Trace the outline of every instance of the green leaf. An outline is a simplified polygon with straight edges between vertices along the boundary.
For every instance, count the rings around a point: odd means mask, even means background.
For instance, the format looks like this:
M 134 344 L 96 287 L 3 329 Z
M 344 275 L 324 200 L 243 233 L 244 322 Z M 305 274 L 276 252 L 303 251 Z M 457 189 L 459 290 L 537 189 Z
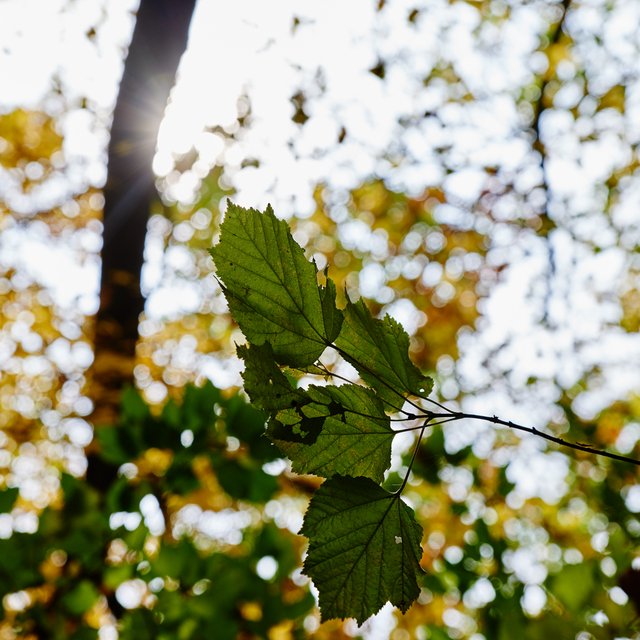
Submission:
M 221 487 L 233 498 L 259 503 L 266 503 L 278 489 L 278 482 L 276 478 L 266 473 L 259 467 L 252 466 L 248 463 L 242 463 L 236 460 L 229 460 L 212 456 L 215 471 Z
M 171 464 L 165 473 L 162 479 L 162 483 L 163 489 L 178 495 L 185 495 L 192 491 L 194 491 L 200 487 L 200 481 L 193 471 L 193 463 L 194 455 L 192 451 L 183 449 L 175 451 Z
M 107 427 L 96 430 L 97 439 L 100 445 L 100 454 L 102 459 L 108 462 L 116 465 L 120 465 L 135 458 L 136 448 L 131 441 L 130 430 L 122 429 L 116 426 L 112 427 Z
M 266 436 L 265 429 L 267 417 L 263 412 L 258 410 L 238 395 L 235 395 L 227 401 L 224 414 L 226 422 L 226 429 L 227 435 L 237 438 L 246 450 L 250 457 L 256 461 L 262 463 L 270 461 L 280 457 L 278 450 Z
M 353 617 L 360 623 L 378 611 L 388 600 L 405 613 L 419 594 L 417 579 L 422 570 L 420 566 L 422 529 L 415 521 L 413 511 L 395 494 L 390 494 L 369 479 L 363 478 L 334 477 L 323 484 L 313 497 L 305 517 L 301 533 L 309 538 L 308 554 L 304 564 L 304 571 L 313 581 L 318 590 L 322 619 Z
M 128 387 L 123 391 L 121 400 L 122 410 L 123 421 L 136 422 L 142 421 L 150 415 L 149 407 L 135 388 L 131 387 Z
M 329 341 L 333 341 L 339 334 L 343 321 L 343 315 L 341 311 L 336 308 L 336 290 L 335 283 L 328 276 L 328 269 L 325 269 L 324 276 L 326 284 L 319 287 L 320 298 L 325 328 L 327 336 L 332 336 Z
M 305 395 L 303 391 L 294 388 L 275 362 L 271 345 L 267 343 L 263 345 L 237 346 L 237 354 L 245 361 L 245 369 L 243 376 L 245 389 L 254 405 L 266 411 L 278 411 L 304 401 Z
M 279 413 L 276 420 L 271 422 L 268 433 L 277 446 L 292 460 L 293 471 L 328 477 L 336 474 L 368 477 L 380 483 L 390 463 L 391 445 L 394 435 L 380 400 L 370 389 L 356 385 L 321 387 L 311 386 L 307 391 L 307 404 Z
M 220 392 L 210 381 L 206 381 L 202 388 L 190 384 L 185 387 L 180 414 L 180 423 L 177 427 L 178 432 L 187 429 L 192 431 L 194 435 L 194 442 L 200 440 L 202 435 L 206 441 L 206 435 L 215 420 L 214 407 L 220 400 L 221 396 Z
M 588 562 L 584 562 L 574 565 L 565 565 L 559 573 L 552 578 L 550 591 L 571 611 L 577 613 L 583 610 L 596 585 L 593 565 Z
M 19 490 L 15 488 L 6 488 L 0 491 L 0 513 L 7 513 L 11 511 L 18 496 Z
M 98 598 L 99 594 L 94 584 L 88 580 L 83 580 L 76 585 L 60 599 L 62 604 L 72 615 L 80 616 L 90 609 Z
M 336 338 L 342 322 L 341 312 L 335 307 L 335 286 L 329 281 L 326 288 L 319 286 L 316 266 L 305 258 L 303 250 L 293 239 L 287 223 L 277 219 L 269 206 L 264 213 L 229 204 L 221 230 L 220 242 L 211 251 L 232 314 L 250 343 L 261 345 L 269 341 L 278 363 L 303 366 L 314 363 L 328 344 Z
M 433 386 L 433 380 L 419 371 L 411 361 L 408 354 L 409 342 L 408 335 L 399 323 L 388 315 L 382 320 L 373 318 L 363 301 L 359 300 L 355 303 L 349 303 L 344 311 L 345 319 L 336 343 L 341 353 L 358 371 L 360 375 L 369 385 L 375 389 L 391 409 L 400 409 L 403 403 L 402 395 L 409 394 L 424 396 L 430 392 Z

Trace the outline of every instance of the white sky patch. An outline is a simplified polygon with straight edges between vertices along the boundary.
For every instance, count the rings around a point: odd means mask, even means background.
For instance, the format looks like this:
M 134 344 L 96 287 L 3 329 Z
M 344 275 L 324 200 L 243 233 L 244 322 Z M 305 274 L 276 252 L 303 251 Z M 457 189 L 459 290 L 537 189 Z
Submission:
M 448 177 L 444 182 L 445 188 L 447 192 L 454 200 L 457 198 L 464 202 L 472 203 L 478 198 L 485 183 L 487 178 L 485 173 L 477 169 L 469 168 L 455 173 Z
M 525 587 L 524 594 L 521 600 L 522 606 L 526 613 L 534 617 L 540 614 L 547 601 L 547 597 L 545 592 L 539 585 L 529 585 Z
M 495 589 L 489 580 L 483 577 L 478 579 L 464 594 L 463 599 L 464 605 L 469 608 L 482 608 L 494 600 L 496 595 Z
M 261 579 L 268 581 L 272 579 L 276 575 L 278 568 L 278 564 L 275 558 L 271 556 L 264 556 L 259 559 L 256 565 L 256 572 Z
M 197 311 L 201 303 L 200 290 L 197 284 L 182 280 L 166 286 L 162 286 L 153 290 L 149 295 L 146 302 L 145 310 L 150 317 L 161 318 L 175 316 L 179 316 Z
M 384 285 L 386 282 L 386 277 L 384 267 L 378 263 L 373 262 L 365 265 L 359 274 L 359 286 L 361 295 L 368 298 L 375 298 L 379 291 Z
M 625 505 L 630 512 L 635 513 L 640 513 L 640 485 L 636 484 L 629 488 L 625 496 Z
M 140 579 L 136 579 L 132 580 L 128 580 L 122 583 L 117 587 L 115 595 L 118 602 L 126 609 L 134 609 L 141 606 L 147 591 L 147 584 Z
M 148 494 L 141 499 L 140 504 L 140 511 L 144 519 L 144 524 L 152 535 L 162 535 L 165 530 L 165 524 L 164 517 L 161 510 L 160 505 L 156 497 L 152 494 Z
M 123 527 L 129 531 L 133 531 L 138 528 L 138 527 L 142 521 L 142 517 L 140 513 L 136 512 L 115 512 L 110 515 L 109 520 L 110 528 L 114 530 Z
M 74 306 L 80 312 L 89 315 L 97 310 L 98 298 L 97 291 L 99 280 L 99 261 L 90 258 L 80 262 L 77 254 L 69 250 L 69 246 L 63 241 L 53 241 L 44 228 L 32 225 L 28 228 L 16 227 L 3 230 L 0 240 L 0 264 L 13 265 L 29 278 L 44 285 L 51 293 L 57 303 L 64 307 Z
M 384 311 L 400 323 L 409 335 L 413 335 L 419 328 L 425 324 L 426 320 L 425 314 L 417 309 L 413 302 L 407 299 L 399 299 L 387 306 Z
M 566 477 L 568 469 L 568 460 L 566 456 L 558 452 L 544 453 L 535 453 L 530 451 L 523 455 L 517 455 L 509 465 L 507 471 L 507 478 L 515 484 L 515 491 L 526 499 L 539 496 L 549 504 L 556 504 L 567 490 Z

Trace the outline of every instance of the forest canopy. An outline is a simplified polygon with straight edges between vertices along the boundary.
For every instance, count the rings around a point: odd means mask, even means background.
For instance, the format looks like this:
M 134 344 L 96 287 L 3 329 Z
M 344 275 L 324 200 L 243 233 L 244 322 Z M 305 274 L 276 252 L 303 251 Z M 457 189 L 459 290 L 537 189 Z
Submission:
M 175 20 L 166 59 L 143 55 L 141 82 L 125 83 L 150 2 L 50 2 L 37 22 L 18 1 L 0 5 L 3 33 L 0 72 L 7 86 L 0 103 L 0 627 L 10 638 L 276 638 L 595 639 L 640 637 L 640 487 L 637 466 L 591 453 L 592 449 L 640 459 L 640 321 L 638 185 L 640 13 L 636 2 L 470 1 L 416 3 L 388 0 L 307 7 L 242 2 L 227 10 L 204 0 Z M 233 268 L 237 248 L 218 250 L 239 206 L 263 211 L 271 203 L 297 273 L 318 273 L 317 289 L 299 302 L 313 322 L 299 325 L 294 314 L 274 315 L 294 331 L 273 342 L 273 328 L 249 313 Z M 411 581 L 399 586 L 385 573 L 377 593 L 358 581 L 361 610 L 339 608 L 319 567 L 333 542 L 319 537 L 318 514 L 348 503 L 358 512 L 360 498 L 379 499 L 384 543 L 372 555 L 411 568 Z M 159 131 L 125 129 L 149 154 L 137 173 L 120 173 L 125 188 L 141 183 L 135 217 L 114 213 L 115 151 L 129 148 L 115 134 L 127 85 L 152 130 L 171 96 Z M 396 385 L 459 413 L 501 418 L 504 424 L 462 419 L 398 432 Z M 366 458 L 351 457 L 339 441 L 344 431 L 377 434 Z M 576 452 L 507 425 L 523 424 L 584 449 Z M 388 368 L 375 356 L 392 337 L 404 351 Z M 162 79 L 143 70 L 152 60 L 165 67 Z M 365 326 L 373 340 L 355 353 Z M 188 30 L 189 44 L 171 89 Z M 320 385 L 327 371 L 340 386 Z M 280 244 L 269 260 L 286 257 Z

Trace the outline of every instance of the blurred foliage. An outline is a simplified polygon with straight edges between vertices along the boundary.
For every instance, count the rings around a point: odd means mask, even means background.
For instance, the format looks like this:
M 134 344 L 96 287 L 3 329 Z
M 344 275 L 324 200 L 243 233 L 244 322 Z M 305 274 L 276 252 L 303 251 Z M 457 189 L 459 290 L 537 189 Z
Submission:
M 211 172 L 196 158 L 179 158 L 175 177 L 197 175 L 201 188 L 192 205 L 167 200 L 156 206 L 149 225 L 150 255 L 162 255 L 155 289 L 193 292 L 196 302 L 163 319 L 143 319 L 135 380 L 143 397 L 129 391 L 120 423 L 99 432 L 104 469 L 121 471 L 100 491 L 84 480 L 84 448 L 91 436 L 85 372 L 91 363 L 91 304 L 55 297 L 45 279 L 10 249 L 18 232 L 39 240 L 32 252 L 56 245 L 78 257 L 73 268 L 96 263 L 103 196 L 94 188 L 33 212 L 23 203 L 66 170 L 63 140 L 53 115 L 22 109 L 0 115 L 0 488 L 0 577 L 3 635 L 24 638 L 96 637 L 98 627 L 119 624 L 121 637 L 221 637 L 316 638 L 342 638 L 358 633 L 348 623 L 317 626 L 306 584 L 299 584 L 300 542 L 291 532 L 315 482 L 285 474 L 277 480 L 262 467 L 273 455 L 256 433 L 262 420 L 237 396 L 185 386 L 206 371 L 233 371 L 233 342 L 240 337 L 226 310 L 205 251 L 215 240 L 221 210 L 236 178 L 268 165 L 265 157 L 242 157 L 233 171 L 220 160 Z M 616 335 L 637 333 L 640 321 L 638 247 L 637 22 L 632 3 L 458 1 L 427 8 L 383 0 L 377 3 L 381 20 L 391 14 L 408 29 L 392 48 L 384 39 L 369 64 L 371 77 L 391 95 L 409 72 L 417 77 L 419 99 L 397 123 L 381 171 L 354 187 L 317 186 L 314 211 L 293 221 L 297 239 L 352 297 L 365 292 L 378 312 L 402 310 L 413 330 L 412 357 L 450 391 L 462 338 L 483 325 L 486 300 L 508 272 L 511 248 L 516 261 L 538 246 L 552 251 L 554 234 L 571 238 L 575 255 L 558 254 L 546 273 L 535 273 L 530 299 L 555 285 L 574 310 L 567 322 L 589 322 L 606 303 L 612 310 L 603 321 Z M 407 495 L 425 528 L 422 595 L 391 633 L 392 639 L 575 638 L 582 640 L 640 637 L 640 503 L 637 475 L 630 467 L 581 455 L 548 454 L 564 468 L 559 498 L 528 497 L 526 481 L 542 470 L 510 468 L 519 441 L 511 432 L 495 431 L 490 449 L 451 445 L 445 427 L 434 429 L 420 449 Z M 582 401 L 612 373 L 630 381 L 637 370 L 590 356 L 594 343 L 605 342 L 599 329 L 569 338 L 568 352 L 582 358 L 576 381 L 526 379 L 524 386 L 535 391 L 550 381 L 556 410 L 548 428 L 564 436 L 633 455 L 640 437 L 639 397 L 607 397 L 606 406 L 580 411 Z M 328 109 L 315 108 L 325 91 L 303 84 L 291 94 L 291 119 L 301 135 Z M 506 100 L 514 108 L 508 136 L 516 155 L 480 154 L 503 130 L 484 126 L 487 113 Z M 505 357 L 500 343 L 482 361 L 485 389 L 503 389 L 522 353 Z M 597 289 L 598 257 L 613 250 L 623 255 L 618 288 Z M 459 57 L 467 28 L 473 39 L 466 60 L 524 60 L 506 80 Z M 447 179 L 472 166 L 484 177 L 478 195 L 461 203 Z M 342 150 L 354 141 L 374 153 L 358 136 L 359 110 L 352 122 L 336 122 L 336 134 L 326 144 Z M 395 168 L 416 165 L 421 187 L 405 191 L 392 177 Z M 159 508 L 167 530 L 151 533 L 140 508 L 142 500 Z M 228 150 L 253 123 L 245 109 L 235 135 L 217 126 L 208 135 L 225 137 Z M 279 563 L 271 580 L 256 577 L 257 562 L 267 556 Z M 245 524 L 238 535 L 218 525 L 213 513 Z M 124 610 L 115 593 L 124 584 L 133 596 L 134 608 Z M 555 169 L 582 176 L 574 189 L 565 178 L 548 181 Z M 584 285 L 575 264 L 585 257 L 594 260 Z M 530 21 L 536 23 L 532 43 L 518 38 Z M 303 15 L 291 28 L 303 35 L 310 23 Z M 465 397 L 457 386 L 446 397 L 461 402 Z M 436 51 L 421 51 L 419 44 L 433 41 Z M 412 145 L 403 134 L 420 131 Z M 535 322 L 554 329 L 546 315 Z M 578 290 L 586 305 L 570 297 Z M 430 158 L 429 172 L 418 162 Z
M 0 473 L 5 481 L 10 476 L 22 487 L 23 501 L 39 509 L 49 504 L 59 489 L 58 468 L 63 467 L 78 473 L 83 469 L 82 451 L 92 430 L 84 420 L 93 407 L 84 392 L 86 371 L 93 358 L 91 325 L 84 310 L 87 301 L 76 298 L 61 300 L 47 283 L 42 282 L 42 275 L 30 270 L 28 257 L 12 251 L 25 232 L 33 240 L 31 251 L 63 248 L 78 267 L 92 266 L 96 259 L 96 242 L 99 238 L 102 195 L 92 188 L 57 207 L 39 211 L 10 209 L 11 195 L 27 196 L 31 190 L 60 175 L 65 169 L 63 142 L 55 118 L 43 112 L 19 110 L 0 115 L 0 165 L 5 172 L 0 199 L 0 227 L 3 243 L 0 253 L 0 421 L 2 448 L 5 453 L 0 460 Z M 20 461 L 30 460 L 25 467 Z
M 148 320 L 143 323 L 137 350 L 138 365 L 135 370 L 136 384 L 144 390 L 154 383 L 158 383 L 168 390 L 179 388 L 195 377 L 210 353 L 220 358 L 232 358 L 234 353 L 234 327 L 216 281 L 211 278 L 211 259 L 208 252 L 211 240 L 218 232 L 221 206 L 233 191 L 222 182 L 220 168 L 216 168 L 203 179 L 196 199 L 191 205 L 172 202 L 158 203 L 149 223 L 149 232 L 163 248 L 158 289 L 190 290 L 196 293 L 194 306 L 186 310 L 178 309 L 164 316 L 162 321 Z
M 3 609 L 0 630 L 26 638 L 93 638 L 101 626 L 118 624 L 121 638 L 174 638 L 303 637 L 302 621 L 315 604 L 304 581 L 290 578 L 298 562 L 300 542 L 271 513 L 287 490 L 261 466 L 275 459 L 277 453 L 262 436 L 264 416 L 236 395 L 223 394 L 208 383 L 202 387 L 186 386 L 181 402 L 168 401 L 157 416 L 132 388 L 125 393 L 119 423 L 99 430 L 102 470 L 112 467 L 118 470 L 106 487 L 101 477 L 98 489 L 87 481 L 62 473 L 60 498 L 41 512 L 35 533 L 16 533 L 0 541 L 0 595 Z M 17 488 L 0 492 L 0 510 L 9 514 L 18 496 Z M 181 522 L 180 511 L 186 504 L 194 517 Z M 268 572 L 258 565 L 266 557 Z
M 352 191 L 338 222 L 323 194 L 329 195 L 327 189 L 318 188 L 316 192 L 317 209 L 309 219 L 293 224 L 298 236 L 320 266 L 328 265 L 339 292 L 344 291 L 353 300 L 364 294 L 373 299 L 372 309 L 378 313 L 390 311 L 395 302 L 407 303 L 403 310 L 408 316 L 409 325 L 417 327 L 412 336 L 412 358 L 423 369 L 434 370 L 441 355 L 458 356 L 457 339 L 460 329 L 473 327 L 479 315 L 478 300 L 496 278 L 496 269 L 488 266 L 485 259 L 488 247 L 488 238 L 472 226 L 437 223 L 434 213 L 436 206 L 445 202 L 445 193 L 432 187 L 415 197 L 389 189 L 381 179 L 375 179 Z M 375 293 L 361 283 L 363 269 L 375 278 Z
M 21 190 L 28 191 L 35 185 L 39 184 L 63 164 L 62 153 L 62 138 L 56 129 L 56 123 L 52 117 L 42 112 L 19 109 L 0 116 L 0 165 L 5 168 Z

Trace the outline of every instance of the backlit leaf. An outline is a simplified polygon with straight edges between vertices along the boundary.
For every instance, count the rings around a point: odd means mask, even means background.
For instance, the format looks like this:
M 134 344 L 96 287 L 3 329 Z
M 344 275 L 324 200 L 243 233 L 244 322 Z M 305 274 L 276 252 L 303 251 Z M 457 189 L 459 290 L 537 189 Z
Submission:
M 267 343 L 263 345 L 237 346 L 237 354 L 245 361 L 245 369 L 243 373 L 244 387 L 254 405 L 266 411 L 275 411 L 289 407 L 293 404 L 304 400 L 304 392 L 293 387 L 285 375 L 276 364 L 271 346 Z
M 399 409 L 403 403 L 402 396 L 406 394 L 425 396 L 432 390 L 433 382 L 431 378 L 422 374 L 411 361 L 408 354 L 409 338 L 406 332 L 399 323 L 388 315 L 382 320 L 373 318 L 362 300 L 355 303 L 349 303 L 344 311 L 345 319 L 336 343 L 342 354 L 356 368 L 363 379 L 376 390 L 390 408 Z
M 305 517 L 301 533 L 309 538 L 308 554 L 304 564 L 304 572 L 311 577 L 318 590 L 322 619 L 353 617 L 360 623 L 378 611 L 388 600 L 405 613 L 419 594 L 417 579 L 422 570 L 420 566 L 422 529 L 415 521 L 412 510 L 395 494 L 391 494 L 367 478 L 334 477 L 323 484 L 312 499 Z
M 342 322 L 341 313 L 335 308 L 335 287 L 330 284 L 325 288 L 318 285 L 317 270 L 314 264 L 307 260 L 302 249 L 293 239 L 287 223 L 277 219 L 269 206 L 263 214 L 254 209 L 246 209 L 230 204 L 221 228 L 220 241 L 211 251 L 231 312 L 248 340 L 253 344 L 271 343 L 276 361 L 294 366 L 311 365 L 335 338 Z
M 391 445 L 394 435 L 379 398 L 369 389 L 356 385 L 343 386 L 311 387 L 307 390 L 308 403 L 278 414 L 277 419 L 270 424 L 269 436 L 291 460 L 294 471 L 328 477 L 336 474 L 368 477 L 380 483 L 390 463 Z

